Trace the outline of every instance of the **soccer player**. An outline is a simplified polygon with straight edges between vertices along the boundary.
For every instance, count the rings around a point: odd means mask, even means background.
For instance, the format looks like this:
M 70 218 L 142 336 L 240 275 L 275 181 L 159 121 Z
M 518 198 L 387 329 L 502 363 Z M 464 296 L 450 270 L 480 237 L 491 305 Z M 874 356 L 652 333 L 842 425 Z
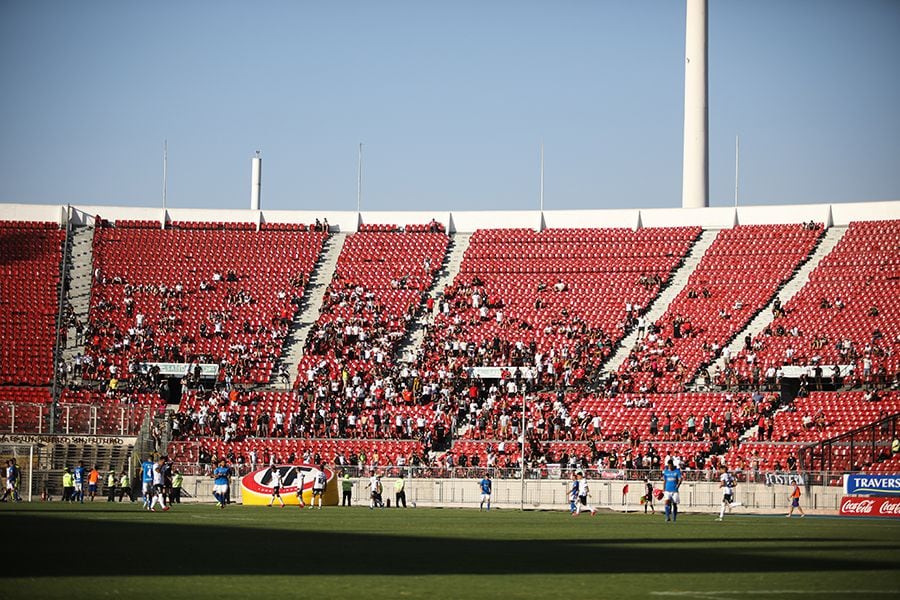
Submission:
M 155 466 L 149 455 L 141 465 L 141 475 L 143 502 L 143 507 L 149 511 L 152 496 L 153 476 Z
M 268 506 L 271 507 L 276 497 L 278 498 L 282 508 L 284 508 L 285 504 L 281 496 L 280 492 L 282 484 L 282 476 L 278 467 L 273 467 L 271 471 L 272 475 L 272 495 Z
M 73 470 L 74 486 L 74 500 L 80 501 L 80 503 L 84 503 L 84 489 L 85 477 L 86 475 L 83 461 L 79 461 L 79 465 Z
M 297 473 L 298 479 L 296 484 L 297 486 L 296 494 L 298 502 L 298 505 L 300 509 L 304 508 L 305 504 L 303 497 L 304 487 L 304 475 L 303 470 L 297 469 Z
M 792 491 L 790 496 L 791 500 L 791 505 L 789 514 L 785 516 L 789 518 L 793 515 L 795 509 L 799 511 L 801 517 L 805 517 L 805 514 L 799 503 L 801 495 L 801 493 L 799 485 L 795 483 Z
M 722 488 L 723 494 L 721 507 L 718 519 L 719 521 L 723 520 L 726 509 L 726 507 L 730 513 L 732 503 L 734 502 L 734 490 L 736 483 L 732 474 L 731 474 L 724 465 L 721 469 L 722 472 L 720 476 L 720 488 Z
M 168 511 L 170 507 L 165 504 L 165 480 L 167 467 L 165 463 L 165 459 L 161 457 L 153 468 L 152 478 L 153 492 L 153 496 L 151 501 L 149 511 L 155 512 L 155 505 L 158 504 L 163 511 Z
M 481 490 L 481 494 L 480 511 L 484 509 L 485 502 L 487 504 L 487 511 L 489 511 L 491 504 L 492 482 L 489 474 L 486 474 L 482 480 L 479 483 Z
M 672 521 L 673 522 L 677 521 L 678 505 L 680 499 L 678 491 L 682 482 L 682 473 L 680 469 L 675 467 L 673 460 L 669 458 L 663 471 L 664 487 L 663 487 L 665 510 L 666 522 Z
M 592 516 L 596 515 L 596 510 L 592 505 L 588 504 L 588 500 L 590 493 L 589 486 L 586 477 L 581 473 L 576 475 L 578 482 L 578 500 L 576 503 L 576 509 L 572 516 L 578 516 L 582 510 L 589 510 Z
M 6 486 L 3 496 L 0 500 L 1 501 L 5 502 L 10 495 L 13 501 L 18 502 L 21 500 L 18 493 L 19 475 L 19 470 L 16 464 L 16 459 L 12 458 L 7 461 L 6 474 Z
M 312 509 L 318 499 L 318 509 L 321 509 L 323 497 L 327 483 L 327 477 L 324 471 L 324 464 L 320 464 L 319 470 L 314 479 L 311 506 L 310 504 L 310 509 Z M 380 480 L 380 476 L 377 477 L 378 495 L 378 501 L 380 504 L 380 488 L 381 484 Z
M 571 487 L 569 491 L 570 509 L 570 514 L 575 514 L 578 497 L 578 488 L 579 488 L 577 472 L 573 472 L 572 477 L 572 483 Z
M 225 508 L 226 500 L 228 489 L 230 471 L 225 465 L 225 460 L 220 460 L 216 468 L 211 475 L 214 479 L 213 495 L 216 500 L 216 506 L 220 508 Z
M 377 504 L 377 499 L 378 495 L 377 488 L 380 483 L 375 471 L 372 471 L 371 476 L 368 483 L 366 487 L 370 489 L 370 510 L 373 510 Z

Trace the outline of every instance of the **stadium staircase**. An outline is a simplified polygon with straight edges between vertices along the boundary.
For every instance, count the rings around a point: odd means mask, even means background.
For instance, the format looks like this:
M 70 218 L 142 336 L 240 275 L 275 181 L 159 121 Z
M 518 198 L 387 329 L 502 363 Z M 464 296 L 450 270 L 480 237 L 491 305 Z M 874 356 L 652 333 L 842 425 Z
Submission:
M 463 257 L 469 246 L 472 235 L 471 233 L 457 233 L 449 236 L 448 250 L 441 269 L 428 293 L 435 301 L 432 312 L 428 314 L 427 310 L 423 310 L 416 321 L 411 324 L 407 331 L 405 339 L 399 349 L 398 354 L 403 362 L 415 362 L 418 350 L 421 346 L 424 340 L 427 327 L 440 309 L 438 300 L 443 296 L 444 289 L 451 284 L 459 272 Z
M 82 324 L 87 325 L 91 293 L 93 266 L 93 251 L 94 225 L 73 228 L 71 238 L 70 263 L 67 268 L 70 275 L 70 282 L 67 294 L 67 300 L 71 305 L 75 316 Z M 69 327 L 62 356 L 64 361 L 71 366 L 72 359 L 79 354 L 83 354 L 83 340 L 77 339 L 75 327 Z
M 690 276 L 718 234 L 718 230 L 705 229 L 689 251 L 682 264 L 673 274 L 668 284 L 658 295 L 648 308 L 645 318 L 648 323 L 654 323 L 665 313 L 669 305 L 687 284 Z M 636 326 L 623 340 L 604 367 L 609 372 L 617 372 L 637 341 L 638 335 Z
M 831 227 L 826 231 L 815 249 L 808 259 L 797 271 L 792 279 L 785 284 L 776 296 L 784 306 L 798 293 L 809 280 L 810 275 L 824 258 L 835 248 L 847 231 L 847 227 Z M 732 357 L 737 356 L 743 347 L 745 337 L 749 335 L 754 338 L 764 330 L 773 320 L 773 310 L 775 298 L 761 310 L 742 331 L 738 332 L 727 346 L 731 352 Z M 709 370 L 713 373 L 725 367 L 725 359 L 720 356 L 711 366 Z
M 322 252 L 304 293 L 300 311 L 296 315 L 285 340 L 284 351 L 281 358 L 281 362 L 292 376 L 296 375 L 298 362 L 303 355 L 303 351 L 308 334 L 317 320 L 323 303 L 324 297 L 335 271 L 338 259 L 348 234 L 344 233 L 334 233 L 329 236 L 324 243 Z M 278 368 L 272 372 L 271 385 L 278 384 Z

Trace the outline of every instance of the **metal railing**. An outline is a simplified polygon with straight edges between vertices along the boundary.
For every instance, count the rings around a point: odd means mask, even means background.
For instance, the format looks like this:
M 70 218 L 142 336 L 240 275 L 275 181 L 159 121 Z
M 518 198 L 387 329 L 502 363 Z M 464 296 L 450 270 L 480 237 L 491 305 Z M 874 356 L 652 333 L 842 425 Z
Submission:
M 0 402 L 0 434 L 28 434 L 103 435 L 132 436 L 137 434 L 144 419 L 151 411 L 150 407 L 138 405 L 125 405 L 111 406 L 69 403 L 58 404 L 54 412 L 52 404 L 19 402 Z

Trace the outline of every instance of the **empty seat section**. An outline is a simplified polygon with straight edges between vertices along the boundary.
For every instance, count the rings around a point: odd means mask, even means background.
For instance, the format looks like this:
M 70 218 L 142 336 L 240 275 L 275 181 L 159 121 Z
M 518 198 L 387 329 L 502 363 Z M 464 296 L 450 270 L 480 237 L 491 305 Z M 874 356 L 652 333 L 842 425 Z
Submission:
M 57 224 L 41 222 L 0 221 L 0 341 L 0 385 L 45 385 L 50 383 L 53 372 L 53 354 L 60 279 L 60 270 L 65 233 Z

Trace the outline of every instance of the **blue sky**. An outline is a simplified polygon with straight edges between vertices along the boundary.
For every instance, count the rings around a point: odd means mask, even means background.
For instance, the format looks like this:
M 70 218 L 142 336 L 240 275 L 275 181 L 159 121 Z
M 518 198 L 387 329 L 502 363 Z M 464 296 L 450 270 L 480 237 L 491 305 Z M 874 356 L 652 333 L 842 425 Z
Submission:
M 263 208 L 280 209 L 355 209 L 357 144 L 364 143 L 363 210 L 538 208 L 540 141 L 545 142 L 545 208 L 679 207 L 681 190 L 684 24 L 683 0 L 605 1 L 374 1 L 296 2 L 160 1 L 59 2 L 35 1 L 0 4 L 0 177 L 0 202 L 161 205 L 163 139 L 169 144 L 169 202 L 170 206 L 243 208 L 249 205 L 249 159 L 257 148 L 264 156 Z M 751 204 L 900 199 L 900 2 L 893 0 L 710 0 L 710 204 L 733 203 L 734 135 L 741 135 L 741 202 Z

